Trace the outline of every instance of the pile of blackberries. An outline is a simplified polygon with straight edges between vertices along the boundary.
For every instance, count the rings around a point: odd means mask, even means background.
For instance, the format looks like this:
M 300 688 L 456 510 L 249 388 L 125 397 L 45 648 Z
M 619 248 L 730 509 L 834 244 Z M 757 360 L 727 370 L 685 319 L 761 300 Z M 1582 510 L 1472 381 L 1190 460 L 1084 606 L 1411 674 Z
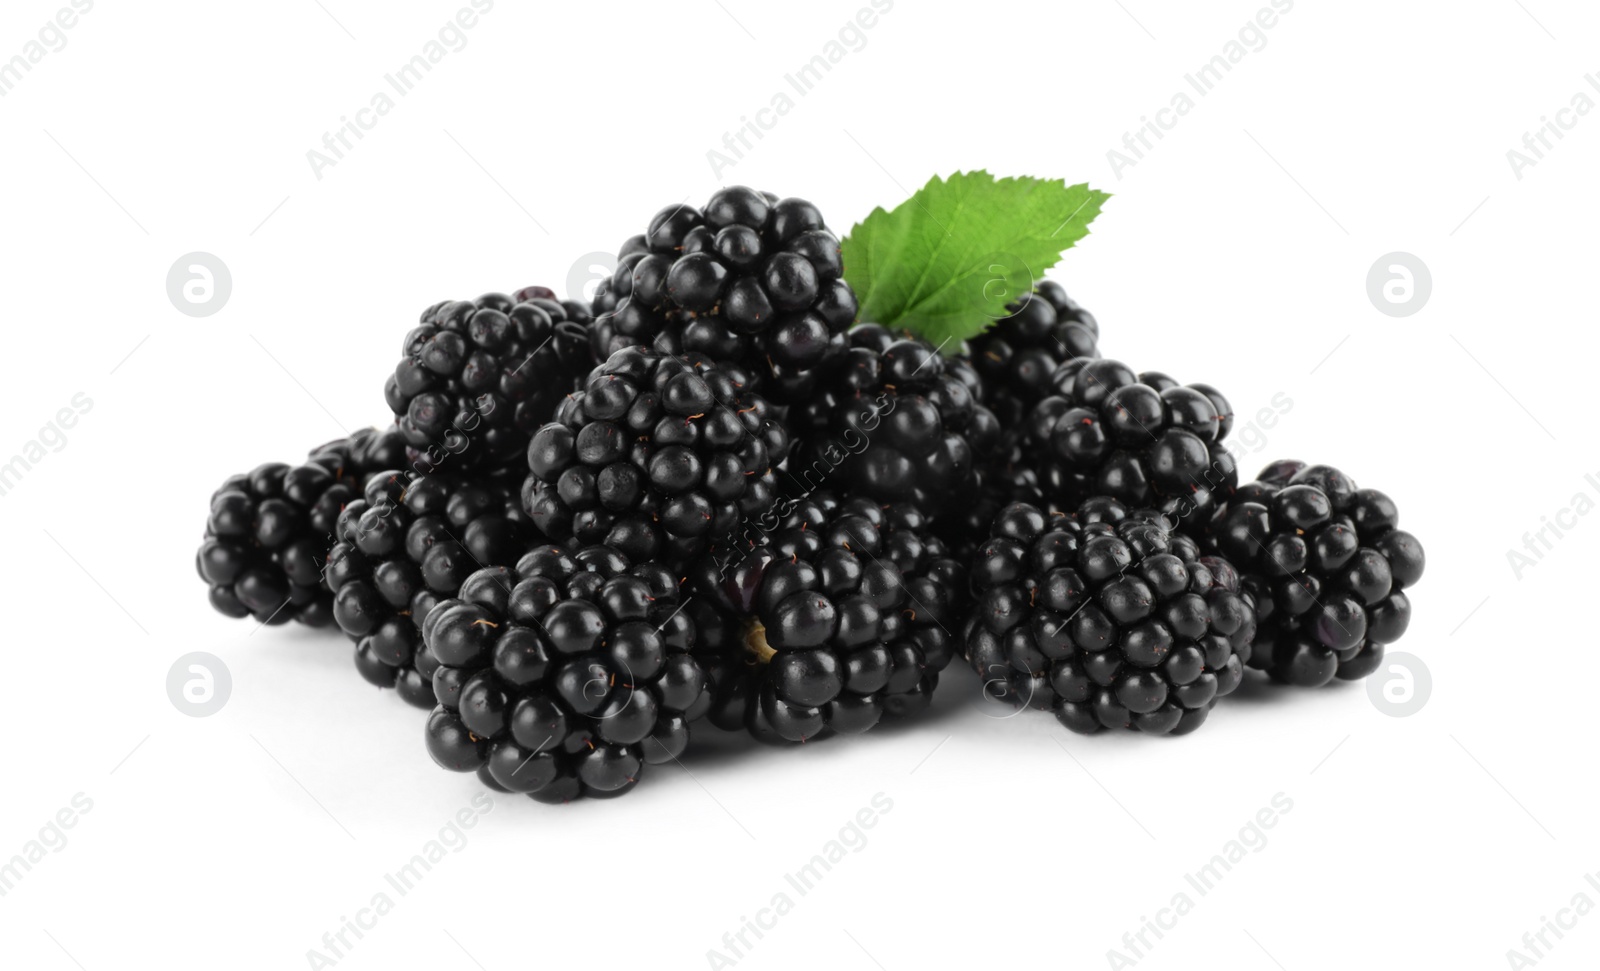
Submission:
M 486 787 L 558 802 L 630 791 L 647 766 L 677 763 L 711 729 L 743 733 L 774 745 L 866 732 L 929 711 L 944 671 L 963 657 L 978 677 L 944 675 L 945 690 L 1052 712 L 1068 730 L 1181 735 L 1199 728 L 1221 699 L 1249 679 L 1312 686 L 1367 677 L 1407 627 L 1425 556 L 1388 494 L 1358 486 L 1332 467 L 1278 461 L 1242 485 L 1227 438 L 1234 424 L 1230 402 L 1214 387 L 1100 358 L 1097 321 L 1053 281 L 1040 284 L 964 345 L 939 347 L 911 332 L 862 321 L 837 238 L 811 203 L 736 186 L 720 190 L 702 207 L 664 208 L 622 250 L 591 305 L 537 287 L 430 305 L 406 336 L 383 393 L 393 424 L 316 448 L 300 465 L 267 464 L 227 479 L 213 495 L 197 565 L 216 611 L 260 624 L 338 625 L 366 680 L 428 710 L 426 748 L 447 769 L 475 773 Z

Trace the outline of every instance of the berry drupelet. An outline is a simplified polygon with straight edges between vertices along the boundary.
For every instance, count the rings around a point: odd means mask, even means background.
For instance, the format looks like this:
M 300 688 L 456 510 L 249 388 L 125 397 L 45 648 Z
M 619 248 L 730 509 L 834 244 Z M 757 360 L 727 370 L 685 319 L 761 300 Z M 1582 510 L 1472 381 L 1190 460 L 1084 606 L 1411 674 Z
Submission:
M 1196 540 L 1172 530 L 1169 520 L 1152 510 L 1136 511 L 1103 496 L 1083 504 L 1074 515 L 1048 514 L 1026 503 L 1009 506 L 994 519 L 993 537 L 973 559 L 971 582 L 976 602 L 964 631 L 965 656 L 984 681 L 986 696 L 1053 712 L 1065 727 L 1081 733 L 1124 727 L 1152 734 L 1186 734 L 1202 725 L 1216 700 L 1238 687 L 1255 631 L 1254 607 L 1230 564 L 1217 557 L 1202 557 Z
M 932 345 L 919 339 L 901 338 L 879 325 L 861 325 L 848 332 L 848 346 L 830 363 L 817 394 L 790 409 L 790 427 L 803 443 L 788 467 L 789 476 L 810 490 L 839 471 L 848 479 L 849 491 L 882 504 L 912 503 L 935 521 L 970 501 L 977 488 L 976 465 L 999 443 L 1000 428 L 993 414 L 978 402 L 964 362 L 945 360 Z
M 1017 429 L 1010 429 L 1002 437 L 1001 444 L 980 460 L 976 478 L 977 486 L 972 500 L 961 504 L 940 522 L 938 530 L 960 562 L 969 563 L 979 547 L 988 540 L 994 520 L 1000 511 L 1011 504 L 1021 502 L 1048 509 L 1053 507 L 1046 500 L 1040 485 L 1039 463 Z
M 523 486 L 523 505 L 544 535 L 556 542 L 605 543 L 640 563 L 660 556 L 679 566 L 733 529 L 740 520 L 765 513 L 776 499 L 774 470 L 788 453 L 788 437 L 782 425 L 772 419 L 767 401 L 748 390 L 749 378 L 737 365 L 713 365 L 701 355 L 673 356 L 638 346 L 616 351 L 534 436 L 527 453 L 530 473 Z
M 1260 627 L 1251 663 L 1281 682 L 1309 686 L 1365 678 L 1380 667 L 1386 645 L 1400 638 L 1410 624 L 1411 604 L 1406 591 L 1421 578 L 1426 563 L 1423 548 L 1414 535 L 1398 528 L 1398 508 L 1390 497 L 1376 489 L 1362 489 L 1336 468 L 1283 460 L 1265 468 L 1256 482 L 1243 485 L 1212 525 L 1210 545 L 1240 567 L 1247 585 L 1255 590 Z
M 976 548 L 988 539 L 990 527 L 999 510 L 1016 501 L 1046 507 L 1050 506 L 1040 487 L 1036 448 L 1026 440 L 1027 417 L 1033 407 L 1052 393 L 1052 376 L 1063 361 L 1098 357 L 1098 325 L 1094 318 L 1075 303 L 1058 283 L 1046 280 L 1033 292 L 1007 307 L 1010 314 L 970 343 L 970 352 L 953 360 L 970 362 L 970 373 L 978 378 L 971 384 L 978 399 L 994 413 L 1003 431 L 999 444 L 979 460 L 977 497 L 956 510 L 957 521 L 941 523 L 941 530 L 963 562 L 969 561 Z
M 734 185 L 717 191 L 701 210 L 682 204 L 660 210 L 642 235 L 624 243 L 616 271 L 597 298 L 599 315 L 593 335 L 601 358 L 629 345 L 652 344 L 675 353 L 700 352 L 718 360 L 737 362 L 762 379 L 775 378 L 775 387 L 798 377 L 821 363 L 857 314 L 856 296 L 844 279 L 839 242 L 812 203 Z
M 1204 384 L 1182 385 L 1159 371 L 1137 374 L 1119 360 L 1076 358 L 1062 363 L 1051 378 L 1055 393 L 1039 402 L 1029 415 L 1026 446 L 1039 454 L 1039 487 L 1052 508 L 1065 511 L 1094 496 L 1110 496 L 1129 506 L 1155 508 L 1188 534 L 1200 536 L 1216 511 L 1238 485 L 1237 465 L 1222 443 L 1233 426 L 1232 406 L 1216 389 Z
M 420 707 L 433 707 L 431 679 L 437 664 L 427 653 L 420 632 L 425 619 L 440 600 L 455 595 L 466 577 L 486 564 L 511 561 L 537 538 L 520 507 L 513 480 L 465 480 L 441 473 L 421 477 L 394 470 L 372 474 L 361 498 L 347 504 L 336 523 L 337 542 L 327 554 L 324 576 L 327 589 L 332 591 L 332 614 L 342 630 L 356 641 L 355 662 L 362 676 L 379 687 L 396 689 L 405 701 Z
M 358 497 L 366 473 L 404 459 L 403 441 L 395 430 L 367 429 L 313 450 L 305 463 L 294 467 L 279 463 L 261 465 L 250 473 L 230 477 L 213 496 L 204 541 L 197 553 L 197 571 L 210 588 L 210 601 L 217 611 L 231 617 L 253 616 L 263 624 L 278 624 L 293 619 L 318 628 L 333 624 L 332 597 L 322 585 L 322 562 L 333 544 L 336 520 L 345 504 Z
M 720 616 L 705 624 L 717 697 L 712 722 L 731 730 L 743 727 L 760 739 L 805 742 L 831 733 L 864 733 L 886 716 L 903 716 L 927 708 L 939 674 L 953 655 L 960 572 L 913 506 L 882 507 L 862 496 L 843 500 L 819 492 L 776 508 L 763 534 L 758 528 L 698 562 L 691 574 L 702 608 Z
M 1099 328 L 1095 318 L 1069 297 L 1060 283 L 1044 281 L 1031 293 L 1006 308 L 1010 315 L 998 320 L 992 328 L 970 342 L 970 355 L 974 367 L 984 380 L 987 393 L 984 400 L 1006 429 L 1020 425 L 1030 409 L 1052 392 L 1051 378 L 1062 361 L 1098 357 Z
M 429 307 L 403 342 L 402 359 L 385 383 L 385 398 L 405 436 L 413 464 L 423 473 L 442 467 L 453 473 L 501 470 L 519 465 L 530 437 L 593 364 L 587 330 L 591 320 L 589 307 L 577 301 L 558 302 L 550 289 L 530 286 L 511 295 L 490 292 L 474 301 L 447 301 Z
M 582 796 L 615 796 L 633 787 L 644 765 L 675 761 L 687 747 L 691 724 L 711 705 L 707 676 L 692 653 L 695 626 L 681 607 L 675 578 L 658 564 L 633 565 L 617 551 L 596 545 L 572 551 L 546 544 L 522 556 L 514 569 L 491 567 L 472 573 L 452 598 L 437 605 L 424 625 L 425 643 L 439 665 L 432 678 L 438 703 L 425 728 L 428 749 L 440 766 L 457 771 L 477 771 L 483 782 L 500 791 L 523 792 L 543 802 L 564 802 Z

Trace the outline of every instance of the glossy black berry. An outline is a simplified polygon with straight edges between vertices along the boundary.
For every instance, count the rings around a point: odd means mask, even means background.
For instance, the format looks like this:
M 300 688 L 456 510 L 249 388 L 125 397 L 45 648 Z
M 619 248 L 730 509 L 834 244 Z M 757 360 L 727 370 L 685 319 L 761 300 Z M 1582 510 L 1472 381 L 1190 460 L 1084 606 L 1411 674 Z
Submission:
M 1006 307 L 1008 314 L 970 343 L 970 355 L 973 365 L 984 380 L 985 402 L 1007 428 L 1019 426 L 1030 408 L 1052 393 L 1052 377 L 1058 365 L 1070 359 L 1098 357 L 1099 327 L 1094 317 L 1069 297 L 1061 284 L 1045 280 L 1031 293 Z
M 963 632 L 963 654 L 982 679 L 986 697 L 1052 712 L 1072 731 L 1091 733 L 1107 728 L 1130 728 L 1151 734 L 1184 734 L 1204 723 L 1217 698 L 1231 693 L 1240 683 L 1256 628 L 1255 609 L 1231 565 L 1218 557 L 1202 557 L 1199 545 L 1155 510 L 1134 510 L 1107 496 L 1084 503 L 1071 515 L 1048 513 L 1028 504 L 1009 505 L 994 518 L 990 538 L 975 555 L 970 572 L 974 606 Z
M 1000 429 L 991 411 L 977 402 L 971 385 L 958 372 L 959 363 L 945 360 L 934 346 L 922 340 L 900 337 L 877 325 L 862 325 L 848 332 L 848 345 L 829 365 L 814 395 L 790 408 L 790 424 L 801 443 L 789 464 L 789 477 L 812 489 L 837 475 L 848 484 L 848 491 L 884 504 L 909 502 L 937 521 L 972 499 L 977 487 L 977 464 L 999 441 Z
M 449 301 L 429 307 L 403 341 L 401 360 L 385 383 L 385 396 L 410 449 L 411 458 L 418 471 L 491 472 L 519 465 L 529 438 L 593 364 L 589 341 L 590 308 L 578 301 L 557 301 L 552 290 L 530 286 L 511 295 L 490 292 L 474 301 Z
M 679 598 L 677 578 L 657 565 L 633 565 L 618 551 L 597 545 L 576 550 L 544 544 L 521 556 L 515 568 L 489 566 L 469 574 L 454 596 L 436 605 L 423 625 L 424 644 L 439 664 L 433 678 L 439 705 L 431 715 L 425 738 L 436 761 L 448 770 L 485 772 L 502 791 L 526 793 L 545 802 L 618 795 L 634 787 L 644 766 L 677 760 L 689 743 L 689 725 L 710 710 L 709 680 L 694 656 L 695 629 Z
M 209 587 L 213 608 L 230 617 L 254 617 L 259 623 L 276 625 L 292 620 L 321 628 L 333 624 L 332 596 L 322 584 L 323 563 L 335 540 L 335 524 L 342 508 L 357 497 L 368 474 L 404 460 L 404 443 L 397 431 L 368 429 L 313 450 L 304 464 L 293 467 L 283 464 L 263 464 L 250 473 L 229 478 L 213 496 L 204 539 L 196 558 L 197 571 Z
M 1282 460 L 1267 466 L 1255 482 L 1245 484 L 1211 523 L 1207 544 L 1238 565 L 1247 588 L 1253 589 L 1260 623 L 1251 665 L 1266 670 L 1276 681 L 1307 686 L 1365 678 L 1380 667 L 1386 645 L 1404 635 L 1412 613 L 1408 590 L 1422 577 L 1426 558 L 1419 540 L 1399 527 L 1398 508 L 1390 497 L 1375 489 L 1359 489 L 1348 476 L 1334 468 Z
M 735 365 L 713 365 L 701 355 L 672 355 L 634 346 L 614 353 L 533 437 L 526 454 L 530 473 L 523 487 L 524 506 L 544 535 L 558 542 L 606 543 L 640 562 L 660 556 L 681 564 L 733 530 L 738 523 L 763 514 L 776 499 L 776 471 L 788 451 L 788 436 L 765 400 L 748 389 L 749 377 Z
M 953 656 L 960 592 L 959 568 L 929 530 L 927 520 L 910 505 L 884 507 L 862 496 L 846 500 L 821 490 L 801 499 L 785 499 L 768 518 L 701 560 L 691 572 L 700 603 L 701 652 L 710 657 L 717 698 L 711 717 L 721 728 L 744 728 L 760 739 L 805 742 L 833 733 L 854 734 L 869 730 L 883 718 L 908 715 L 928 707 L 939 673 Z
M 1223 444 L 1234 423 L 1230 404 L 1215 388 L 1200 384 L 1184 386 L 1160 372 L 1137 373 L 1117 360 L 1075 357 L 1060 364 L 1052 376 L 1053 393 L 1039 401 L 1029 413 L 1019 450 L 1036 469 L 1037 487 L 1050 508 L 1065 512 L 1093 496 L 1109 496 L 1131 506 L 1157 509 L 1183 531 L 1197 538 L 1239 484 L 1236 463 Z
M 854 322 L 858 302 L 844 278 L 839 242 L 815 206 L 801 199 L 783 199 L 741 185 L 719 189 L 701 209 L 679 204 L 660 210 L 643 235 L 630 239 L 619 252 L 617 271 L 596 292 L 592 338 L 598 360 L 633 345 L 649 345 L 671 353 L 697 353 L 739 365 L 765 383 L 767 392 L 795 401 L 811 386 L 811 372 L 841 346 L 843 332 Z
M 347 503 L 335 522 L 336 543 L 327 551 L 322 577 L 332 597 L 332 614 L 341 629 L 355 641 L 358 668 L 367 680 L 379 686 L 396 688 L 407 703 L 430 708 L 436 703 L 433 688 L 438 662 L 424 646 L 420 629 L 438 601 L 455 595 L 465 578 L 484 565 L 514 560 L 537 538 L 520 507 L 514 479 L 466 479 L 442 473 L 424 476 L 392 469 L 370 475 L 362 496 Z

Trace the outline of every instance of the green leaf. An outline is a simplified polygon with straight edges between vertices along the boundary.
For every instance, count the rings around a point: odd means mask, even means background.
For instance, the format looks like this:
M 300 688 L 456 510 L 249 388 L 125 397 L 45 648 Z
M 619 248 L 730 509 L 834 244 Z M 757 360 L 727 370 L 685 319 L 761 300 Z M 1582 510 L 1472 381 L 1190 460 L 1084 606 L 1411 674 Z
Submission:
M 910 330 L 952 355 L 1006 314 L 1004 306 L 1030 290 L 1075 242 L 1085 236 L 1109 195 L 1086 186 L 1028 177 L 997 179 L 982 170 L 933 179 L 891 212 L 878 207 L 841 242 L 845 277 L 858 296 L 860 320 Z

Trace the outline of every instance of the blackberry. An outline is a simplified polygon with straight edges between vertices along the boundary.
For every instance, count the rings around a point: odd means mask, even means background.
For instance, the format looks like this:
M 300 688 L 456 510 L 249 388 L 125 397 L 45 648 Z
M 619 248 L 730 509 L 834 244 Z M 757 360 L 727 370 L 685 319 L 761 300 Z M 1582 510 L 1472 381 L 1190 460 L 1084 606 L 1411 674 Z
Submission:
M 996 415 L 1004 435 L 988 455 L 980 456 L 977 497 L 957 510 L 958 520 L 944 524 L 944 534 L 962 560 L 967 562 L 989 535 L 989 529 L 999 511 L 1015 501 L 1050 508 L 1040 484 L 1036 449 L 1026 440 L 1027 416 L 1036 404 L 1052 394 L 1054 373 L 1063 361 L 1098 357 L 1098 323 L 1069 296 L 1059 283 L 1044 281 L 1031 293 L 1006 307 L 1010 314 L 970 343 L 970 353 L 957 356 L 971 362 L 971 373 L 980 377 L 974 388 L 979 399 Z
M 977 475 L 977 487 L 971 500 L 962 504 L 940 523 L 940 533 L 959 562 L 969 563 L 978 550 L 989 538 L 995 519 L 1002 510 L 1011 504 L 1021 502 L 1047 509 L 1054 508 L 1046 500 L 1039 484 L 1037 463 L 1018 442 L 1000 449 L 1000 454 L 981 463 Z
M 1255 631 L 1254 607 L 1227 560 L 1201 556 L 1199 544 L 1154 510 L 1134 510 L 1107 496 L 1086 501 L 1073 515 L 1049 514 L 1027 504 L 1011 504 L 994 519 L 993 535 L 972 563 L 971 583 L 976 602 L 964 631 L 964 655 L 984 680 L 988 696 L 1054 712 L 1063 726 L 1081 733 L 1125 727 L 1152 734 L 1186 734 L 1203 724 L 1216 700 L 1238 687 Z
M 457 771 L 477 771 L 484 782 L 501 791 L 524 792 L 541 801 L 562 802 L 582 796 L 614 796 L 633 788 L 644 766 L 677 760 L 687 746 L 691 724 L 710 706 L 707 677 L 692 653 L 695 627 L 680 607 L 676 578 L 657 564 L 632 565 L 620 552 L 598 545 L 575 550 L 545 544 L 522 556 L 514 569 L 491 567 L 471 573 L 455 596 L 438 604 L 424 624 L 425 643 L 439 665 L 432 678 L 438 701 L 425 729 L 428 749 L 440 766 Z
M 623 244 L 616 271 L 596 298 L 600 308 L 593 336 L 600 359 L 628 346 L 650 343 L 673 353 L 699 352 L 718 360 L 737 362 L 762 379 L 775 378 L 777 387 L 799 378 L 822 361 L 856 317 L 857 299 L 844 279 L 839 242 L 812 203 L 735 185 L 716 191 L 702 210 L 679 204 L 658 211 L 644 234 Z
M 1004 426 L 997 443 L 986 442 L 977 457 L 976 486 L 970 499 L 957 505 L 939 524 L 940 533 L 960 561 L 969 562 L 980 546 L 989 539 L 991 527 L 1000 510 L 1013 503 L 1022 502 L 1048 509 L 1056 508 L 1047 499 L 1041 486 L 1040 463 L 1031 444 L 1027 442 L 1024 427 Z M 980 385 L 980 401 L 984 398 Z
M 790 427 L 803 442 L 788 470 L 791 477 L 813 490 L 839 470 L 848 482 L 847 492 L 865 496 L 881 504 L 913 503 L 934 521 L 970 501 L 977 488 L 977 464 L 1000 440 L 1000 429 L 993 414 L 975 399 L 969 364 L 944 359 L 932 345 L 919 339 L 899 337 L 879 325 L 858 325 L 848 333 L 848 347 L 830 364 L 819 388 L 809 401 L 790 408 Z
M 260 623 L 276 625 L 293 619 L 316 628 L 333 624 L 332 597 L 321 585 L 321 565 L 334 540 L 334 527 L 342 506 L 358 496 L 366 472 L 404 458 L 403 442 L 395 430 L 365 429 L 346 439 L 337 440 L 313 450 L 305 463 L 294 467 L 279 463 L 263 464 L 250 473 L 232 476 L 213 494 L 204 539 L 196 557 L 197 572 L 210 587 L 210 601 L 217 611 L 231 617 L 254 616 Z
M 588 343 L 589 307 L 577 301 L 558 302 L 550 289 L 530 286 L 510 295 L 490 292 L 473 301 L 446 301 L 430 306 L 404 340 L 401 360 L 385 383 L 385 398 L 403 432 L 417 471 L 428 472 L 447 465 L 452 472 L 493 471 L 519 464 L 530 437 L 593 364 Z
M 1099 328 L 1095 318 L 1070 298 L 1061 284 L 1045 280 L 1031 293 L 1006 307 L 1010 315 L 998 320 L 992 328 L 970 342 L 971 359 L 989 394 L 983 399 L 1005 428 L 1018 427 L 1035 404 L 1052 393 L 1052 376 L 1062 361 L 1098 357 Z
M 1345 474 L 1329 466 L 1282 460 L 1266 467 L 1256 481 L 1243 486 L 1212 523 L 1210 545 L 1237 564 L 1256 594 L 1260 627 L 1251 663 L 1281 682 L 1309 686 L 1365 678 L 1380 667 L 1386 645 L 1402 637 L 1410 622 L 1411 604 L 1406 591 L 1421 578 L 1426 563 L 1423 549 L 1416 537 L 1398 528 L 1398 509 L 1391 498 L 1376 489 L 1359 489 Z
M 774 468 L 785 459 L 789 438 L 763 398 L 749 391 L 747 374 L 734 365 L 714 365 L 699 355 L 674 356 L 637 346 L 616 351 L 558 410 L 553 421 L 537 431 L 527 452 L 530 474 L 523 486 L 523 504 L 542 533 L 555 542 L 607 543 L 639 563 L 664 555 L 669 563 L 681 564 L 733 529 L 740 520 L 764 513 L 776 499 Z
M 748 535 L 702 559 L 692 572 L 696 591 L 720 618 L 705 625 L 717 696 L 712 721 L 729 730 L 743 726 L 758 738 L 803 742 L 834 733 L 864 733 L 885 716 L 905 716 L 928 707 L 940 671 L 953 656 L 960 569 L 928 531 L 927 522 L 913 506 L 881 507 L 864 497 L 841 500 L 824 491 L 777 507 L 761 535 Z
M 1055 393 L 1039 402 L 1029 416 L 1024 447 L 1044 457 L 1038 464 L 1039 489 L 1055 510 L 1067 510 L 1094 496 L 1109 496 L 1129 506 L 1155 508 L 1192 536 L 1202 535 L 1206 525 L 1238 485 L 1237 465 L 1223 443 L 1233 425 L 1232 408 L 1220 392 L 1206 384 L 1181 385 L 1160 371 L 1137 374 L 1119 360 L 1076 358 L 1062 363 L 1051 378 Z
M 332 596 L 332 613 L 340 628 L 355 641 L 356 668 L 366 680 L 382 688 L 395 688 L 405 701 L 423 708 L 435 704 L 430 681 L 438 663 L 426 651 L 420 628 L 438 601 L 455 595 L 466 577 L 485 565 L 512 560 L 538 538 L 521 510 L 514 479 L 465 480 L 441 473 L 427 476 L 392 470 L 372 474 L 361 498 L 348 503 L 336 520 L 337 543 L 328 551 L 322 577 Z
M 591 307 L 593 323 L 589 330 L 591 356 L 597 361 L 605 361 L 613 353 L 626 347 L 652 343 L 661 331 L 661 322 L 655 318 L 643 326 L 626 325 L 625 330 L 619 330 L 618 307 L 629 302 L 628 295 L 631 291 L 632 267 L 644 256 L 650 254 L 650 248 L 643 233 L 626 239 L 616 254 L 618 265 L 610 277 L 598 279 L 592 295 Z M 628 331 L 638 331 L 637 338 L 629 336 Z

